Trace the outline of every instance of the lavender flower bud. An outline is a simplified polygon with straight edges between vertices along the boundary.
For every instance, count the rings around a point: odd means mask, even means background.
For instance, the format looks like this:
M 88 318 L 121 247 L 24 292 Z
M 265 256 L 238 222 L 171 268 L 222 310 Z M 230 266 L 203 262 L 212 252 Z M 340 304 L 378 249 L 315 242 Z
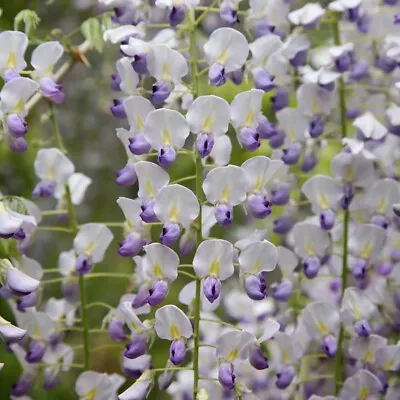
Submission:
M 220 64 L 214 63 L 210 68 L 208 74 L 209 81 L 211 85 L 216 86 L 221 86 L 226 83 L 227 77 L 224 66 Z
M 270 74 L 265 70 L 262 68 L 257 67 L 253 71 L 253 76 L 255 88 L 263 90 L 267 92 L 275 88 L 276 86 L 274 82 L 275 77 Z
M 253 300 L 261 300 L 267 297 L 266 289 L 266 285 L 264 277 L 262 273 L 261 273 L 257 275 L 250 274 L 252 275 L 249 275 L 245 278 L 244 287 L 249 298 Z
M 250 151 L 254 151 L 258 148 L 259 148 L 261 144 L 259 140 L 259 135 L 256 129 L 255 128 L 243 127 L 240 132 L 239 139 L 241 144 L 246 150 Z
M 164 301 L 168 293 L 168 283 L 162 280 L 157 280 L 159 281 L 154 282 L 152 286 L 149 290 L 149 295 L 147 299 L 148 303 L 152 306 L 158 305 L 159 304 Z
M 147 350 L 147 339 L 145 335 L 143 334 L 136 334 L 133 339 L 130 343 L 126 344 L 125 349 L 124 356 L 130 359 L 134 359 L 139 357 L 145 354 Z
M 25 312 L 27 308 L 33 307 L 36 305 L 37 301 L 37 296 L 36 292 L 33 292 L 29 294 L 21 297 L 17 300 L 17 307 L 18 311 L 23 312 Z
M 116 318 L 113 318 L 110 323 L 108 327 L 108 333 L 111 339 L 118 342 L 127 340 L 126 339 L 126 335 L 124 329 L 124 322 Z
M 163 147 L 165 148 L 161 148 L 158 152 L 158 163 L 162 168 L 166 169 L 170 167 L 174 162 L 176 158 L 176 152 L 174 148 L 172 147 Z
M 141 155 L 146 154 L 150 151 L 151 147 L 150 143 L 147 141 L 143 133 L 139 133 L 134 137 L 129 139 L 129 150 L 135 155 Z
M 319 216 L 319 220 L 321 228 L 325 230 L 331 230 L 333 227 L 335 223 L 335 214 L 332 210 L 328 209 L 328 210 L 321 211 L 320 215 Z
M 384 229 L 387 229 L 388 227 L 390 222 L 388 218 L 384 215 L 376 215 L 372 217 L 371 223 L 372 223 Z
M 269 122 L 267 118 L 266 117 L 262 115 L 260 118 L 256 129 L 260 139 L 269 139 L 274 136 L 277 132 L 274 124 Z
M 286 365 L 281 368 L 281 369 L 276 375 L 277 378 L 275 383 L 278 388 L 281 389 L 286 389 L 292 382 L 295 377 L 296 373 L 295 368 L 291 365 Z
M 221 282 L 219 278 L 211 276 L 208 276 L 204 281 L 203 286 L 203 290 L 205 297 L 210 301 L 208 302 L 212 303 L 220 296 L 221 288 Z
M 237 10 L 230 7 L 229 3 L 222 5 L 221 3 L 220 10 L 220 16 L 222 20 L 223 21 L 227 24 L 231 26 L 233 26 L 238 20 Z
M 118 254 L 125 257 L 133 257 L 137 255 L 142 249 L 146 242 L 137 232 L 132 232 L 122 241 L 119 244 L 120 247 L 118 251 Z
M 126 119 L 127 117 L 125 110 L 123 106 L 123 99 L 114 99 L 113 102 L 113 104 L 110 108 L 110 110 L 113 116 L 118 119 Z
M 294 143 L 290 143 L 286 149 L 283 149 L 283 153 L 284 153 L 281 159 L 287 165 L 295 165 L 298 161 L 300 157 L 301 151 L 301 144 L 296 142 Z
M 285 183 L 279 183 L 271 192 L 271 203 L 274 205 L 285 205 L 289 202 L 290 198 L 290 192 L 291 188 L 289 184 Z
M 361 259 L 357 259 L 355 263 L 354 263 L 352 267 L 352 271 L 353 275 L 356 280 L 362 280 L 366 277 L 367 273 L 367 263 L 365 260 Z
M 24 138 L 20 137 L 16 138 L 10 137 L 9 143 L 8 144 L 11 152 L 16 153 L 23 153 L 27 151 L 28 147 L 27 143 Z
M 303 157 L 303 159 L 300 167 L 303 172 L 309 172 L 313 170 L 316 166 L 318 162 L 315 152 L 306 152 Z
M 329 358 L 331 358 L 335 357 L 337 350 L 337 340 L 334 336 L 330 335 L 323 337 L 322 345 L 324 352 Z
M 181 256 L 183 257 L 187 256 L 193 252 L 193 251 L 196 247 L 196 231 L 190 228 L 185 230 L 185 232 L 181 237 L 179 243 L 179 251 Z
M 184 342 L 180 339 L 176 340 L 175 340 L 171 343 L 169 357 L 170 360 L 173 364 L 178 366 L 184 362 L 186 355 L 186 347 Z
M 356 332 L 358 336 L 365 337 L 369 337 L 371 333 L 371 328 L 368 321 L 366 320 L 361 320 L 356 322 L 354 327 Z
M 148 287 L 145 285 L 141 285 L 135 297 L 132 302 L 132 308 L 139 308 L 143 306 L 148 303 L 149 291 Z
M 128 162 L 125 167 L 115 173 L 117 177 L 115 181 L 118 185 L 126 187 L 132 186 L 136 181 L 137 177 L 134 165 L 129 162 Z
M 234 368 L 232 364 L 230 363 L 221 363 L 219 367 L 218 379 L 223 388 L 228 391 L 232 390 L 235 386 L 235 379 L 236 377 L 234 373 Z
M 214 138 L 212 134 L 205 133 L 201 132 L 197 137 L 196 142 L 196 147 L 201 157 L 202 158 L 207 157 L 211 152 L 213 148 L 214 144 Z
M 148 223 L 157 222 L 158 220 L 156 214 L 155 216 L 154 207 L 155 200 L 151 199 L 150 200 L 146 200 L 141 206 L 142 211 L 140 214 L 141 219 L 145 222 Z
M 303 261 L 304 272 L 307 278 L 311 279 L 315 278 L 318 274 L 321 264 L 320 265 L 320 260 L 316 257 L 309 257 Z
M 173 6 L 170 11 L 168 16 L 168 20 L 171 27 L 175 27 L 183 22 L 185 18 L 185 8 L 182 6 L 176 5 L 178 6 Z
M 25 396 L 30 392 L 32 385 L 34 377 L 30 374 L 25 373 L 27 374 L 22 374 L 19 379 L 16 383 L 12 385 L 11 395 L 16 397 L 20 397 Z
M 235 71 L 233 71 L 228 73 L 228 77 L 232 80 L 233 83 L 237 85 L 241 85 L 243 81 L 243 75 L 244 69 L 243 67 Z
M 62 281 L 61 286 L 62 293 L 64 298 L 71 299 L 78 295 L 79 286 L 78 282 L 76 280 L 67 278 Z
M 29 363 L 36 363 L 41 361 L 44 355 L 46 350 L 46 346 L 43 342 L 39 341 L 33 341 L 30 345 L 29 349 L 25 357 L 25 360 Z
M 47 198 L 52 196 L 54 192 L 55 188 L 55 182 L 51 181 L 40 181 L 35 187 L 32 193 L 33 197 L 38 197 Z
M 169 96 L 171 94 L 172 88 L 170 83 L 163 81 L 159 81 L 154 84 L 152 88 L 151 101 L 154 105 L 159 105 L 164 103 L 164 102 Z
M 272 108 L 274 112 L 277 112 L 289 106 L 289 94 L 287 90 L 283 88 L 278 88 L 273 96 L 271 96 L 270 100 L 272 104 Z
M 317 115 L 312 117 L 309 123 L 309 131 L 310 135 L 312 138 L 316 138 L 322 135 L 324 130 L 325 123 L 324 119 L 320 116 Z
M 286 234 L 293 228 L 294 222 L 292 217 L 288 215 L 282 215 L 274 221 L 274 226 L 273 230 L 275 233 L 283 235 Z
M 275 283 L 271 285 L 272 292 L 272 296 L 276 301 L 281 302 L 287 302 L 290 298 L 292 293 L 293 285 L 289 280 L 283 280 L 279 283 Z
M 139 74 L 143 75 L 147 75 L 149 74 L 147 66 L 147 57 L 146 53 L 142 53 L 144 54 L 138 54 L 134 56 L 134 61 L 131 63 L 134 70 Z
M 269 139 L 269 143 L 270 147 L 275 148 L 273 149 L 281 147 L 284 143 L 286 138 L 286 136 L 285 132 L 281 129 L 276 129 L 276 133 Z
M 297 68 L 306 64 L 308 54 L 308 50 L 307 49 L 303 49 L 305 50 L 298 51 L 295 56 L 291 59 L 289 60 L 292 66 L 296 68 Z
M 43 389 L 47 391 L 52 389 L 59 385 L 61 381 L 61 379 L 57 368 L 56 370 L 52 369 L 48 369 L 46 368 L 44 372 L 44 376 Z
M 40 87 L 44 97 L 45 97 L 49 98 L 52 102 L 56 104 L 60 104 L 64 103 L 65 99 L 65 93 L 62 92 L 62 85 L 60 84 L 55 83 L 53 79 L 49 77 L 45 77 L 40 80 Z
M 264 355 L 259 346 L 253 346 L 250 352 L 249 359 L 250 364 L 255 368 L 258 370 L 262 370 L 267 368 L 269 367 L 268 360 Z
M 89 273 L 92 269 L 94 265 L 89 257 L 81 255 L 77 258 L 76 265 L 76 273 L 79 275 L 85 275 Z
M 233 207 L 229 204 L 221 203 L 223 204 L 218 204 L 215 208 L 215 217 L 218 223 L 221 227 L 226 228 L 231 225 L 231 224 L 233 220 Z
M 258 194 L 254 194 L 249 196 L 248 201 L 248 207 L 250 212 L 253 217 L 259 219 L 263 219 L 267 217 L 267 216 L 271 214 L 271 203 L 266 199 L 268 198 L 264 195 Z
M 163 245 L 171 247 L 176 242 L 180 235 L 181 230 L 180 229 L 179 225 L 174 223 L 165 223 L 163 227 L 160 236 L 160 241 Z
M 19 115 L 14 113 L 15 114 L 10 114 L 7 118 L 7 123 L 8 131 L 11 136 L 15 138 L 18 138 L 24 136 L 27 132 L 28 130 L 26 121 Z
M 349 53 L 344 53 L 335 60 L 335 66 L 337 71 L 342 73 L 347 71 L 350 69 L 352 62 L 351 55 L 350 57 Z
M 120 87 L 121 79 L 120 75 L 117 73 L 113 73 L 111 76 L 111 81 L 110 86 L 112 90 L 117 91 L 121 91 Z

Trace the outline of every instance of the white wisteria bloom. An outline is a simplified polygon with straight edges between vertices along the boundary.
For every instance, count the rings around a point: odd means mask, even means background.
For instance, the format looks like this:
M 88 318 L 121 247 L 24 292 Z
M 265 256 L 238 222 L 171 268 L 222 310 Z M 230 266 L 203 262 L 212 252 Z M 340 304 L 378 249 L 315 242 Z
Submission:
M 119 43 L 128 39 L 133 38 L 138 38 L 143 39 L 145 35 L 145 26 L 144 22 L 139 22 L 136 26 L 132 25 L 122 25 L 115 28 L 106 29 L 103 34 L 103 40 L 106 42 L 110 42 L 114 44 Z
M 233 247 L 231 243 L 225 240 L 219 239 L 211 239 L 202 242 L 197 249 L 193 261 L 193 267 L 196 273 L 200 278 L 204 279 L 203 284 L 203 288 L 204 294 L 212 304 L 219 297 L 221 289 L 221 281 L 225 280 L 234 274 L 233 257 Z
M 159 243 L 152 243 L 144 247 L 145 255 L 142 260 L 144 273 L 153 281 L 158 280 L 167 280 L 172 282 L 177 279 L 178 275 L 179 258 L 175 252 L 175 251 Z
M 28 46 L 29 41 L 27 36 L 25 33 L 18 31 L 12 31 L 8 30 L 0 33 L 0 73 L 6 82 L 14 78 L 20 72 L 25 69 L 26 65 L 24 57 L 25 52 Z
M 163 229 L 160 238 L 161 243 L 170 246 L 177 240 L 180 234 L 181 227 L 186 228 L 196 219 L 200 211 L 200 207 L 197 198 L 193 192 L 184 186 L 176 184 L 165 186 L 159 190 L 154 202 L 154 212 L 157 217 L 163 224 Z
M 333 11 L 335 11 L 342 12 L 347 10 L 356 9 L 362 2 L 362 0 L 336 0 L 329 3 L 328 8 Z
M 34 164 L 34 169 L 36 174 L 41 180 L 36 186 L 32 192 L 33 196 L 48 197 L 52 196 L 56 190 L 58 190 L 66 184 L 74 172 L 75 168 L 72 162 L 57 148 L 51 148 L 49 149 L 42 149 L 38 151 Z
M 244 64 L 248 56 L 249 50 L 249 46 L 247 40 L 243 34 L 233 28 L 224 27 L 213 31 L 208 40 L 204 45 L 205 58 L 210 66 L 210 69 L 208 74 L 209 80 L 212 85 L 219 86 L 223 85 L 226 81 L 227 77 L 227 73 L 239 70 Z
M 123 57 L 116 62 L 117 71 L 121 79 L 120 88 L 124 93 L 128 95 L 132 95 L 136 94 L 137 90 L 137 86 L 139 82 L 139 78 L 137 73 L 132 67 L 130 58 L 126 57 Z
M 357 360 L 361 361 L 365 363 L 374 364 L 376 361 L 376 355 L 377 351 L 387 345 L 387 339 L 381 336 L 372 334 L 367 337 L 354 336 L 351 340 L 349 347 L 349 352 L 351 356 Z
M 247 187 L 247 182 L 246 175 L 243 169 L 237 166 L 231 165 L 215 168 L 208 173 L 203 183 L 203 190 L 208 201 L 216 206 L 215 209 L 215 216 L 218 223 L 223 227 L 227 227 L 232 223 L 233 217 L 233 206 L 240 204 L 246 199 Z
M 56 104 L 62 104 L 65 99 L 65 95 L 62 91 L 62 86 L 54 81 L 53 71 L 54 67 L 61 58 L 64 52 L 63 46 L 58 41 L 48 41 L 50 42 L 43 43 L 36 47 L 32 53 L 31 60 L 31 64 L 35 70 L 33 77 L 38 80 L 43 95 Z
M 216 344 L 217 348 L 217 356 L 227 362 L 231 362 L 237 359 L 245 360 L 249 354 L 250 345 L 254 342 L 255 338 L 252 334 L 246 331 L 233 330 L 225 333 L 221 335 L 218 339 Z
M 329 115 L 335 104 L 336 99 L 334 91 L 329 91 L 324 89 L 315 83 L 305 83 L 299 86 L 297 91 L 297 95 L 298 109 L 305 115 L 310 117 L 323 114 L 324 115 Z
M 26 330 L 13 325 L 11 323 L 0 316 L 0 334 L 7 344 L 8 343 L 12 343 L 20 341 L 26 334 Z
M 3 237 L 13 237 L 19 239 L 23 239 L 25 234 L 30 234 L 35 228 L 37 224 L 37 220 L 34 215 L 28 215 L 22 214 L 13 210 L 12 203 L 8 204 L 6 199 L 0 199 L 0 235 L 3 235 Z M 25 206 L 29 203 L 25 200 L 21 200 L 24 204 L 26 209 L 29 208 Z M 31 214 L 30 210 L 26 210 Z
M 294 25 L 300 25 L 308 29 L 314 28 L 318 23 L 320 19 L 323 15 L 325 11 L 319 3 L 308 3 L 301 8 L 293 11 L 288 14 L 288 18 L 290 22 Z
M 116 379 L 111 375 L 104 373 L 100 373 L 92 371 L 86 371 L 81 373 L 76 381 L 75 386 L 75 390 L 77 394 L 81 400 L 89 399 L 94 400 L 110 400 L 116 398 L 116 393 L 119 388 L 123 383 L 120 379 Z
M 94 264 L 101 262 L 108 247 L 113 239 L 113 235 L 109 228 L 107 228 L 104 224 L 98 223 L 87 223 L 81 227 L 74 240 L 74 249 L 78 256 L 76 263 L 76 272 L 81 275 L 86 274 L 93 268 Z
M 144 131 L 144 136 L 154 150 L 155 149 L 158 153 L 158 163 L 164 168 L 170 167 L 176 159 L 176 151 L 181 149 L 184 147 L 186 140 L 190 133 L 190 128 L 185 118 L 177 111 L 163 108 L 150 112 L 145 122 Z
M 400 345 L 399 344 L 395 345 L 385 345 L 376 350 L 375 357 L 377 365 L 387 371 L 395 371 L 399 369 L 400 363 Z
M 219 166 L 225 166 L 230 163 L 232 148 L 232 143 L 230 138 L 228 135 L 224 135 L 215 138 L 213 147 L 208 157 L 202 159 L 202 163 L 205 164 L 210 163 Z
M 209 155 L 213 149 L 215 138 L 222 136 L 227 132 L 230 120 L 230 106 L 224 99 L 213 95 L 199 96 L 190 106 L 187 113 L 186 118 L 189 124 L 191 132 L 197 134 L 196 145 L 200 155 L 203 158 Z
M 136 400 L 145 399 L 148 395 L 153 386 L 154 378 L 154 373 L 150 370 L 146 370 L 131 386 L 122 393 L 118 395 L 118 400 Z
M 155 314 L 155 329 L 158 336 L 162 339 L 174 341 L 183 338 L 189 339 L 193 334 L 193 329 L 189 319 L 184 313 L 184 312 L 174 305 L 166 305 L 157 310 Z
M 380 380 L 372 373 L 365 369 L 359 369 L 355 374 L 348 378 L 346 380 L 340 393 L 340 400 L 353 399 L 371 399 L 379 397 L 382 389 L 382 384 Z

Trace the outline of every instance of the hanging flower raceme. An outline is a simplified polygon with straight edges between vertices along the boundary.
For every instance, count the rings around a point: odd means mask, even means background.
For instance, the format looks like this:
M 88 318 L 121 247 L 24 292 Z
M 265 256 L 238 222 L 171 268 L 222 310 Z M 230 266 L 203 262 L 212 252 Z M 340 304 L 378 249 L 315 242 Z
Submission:
M 209 156 L 214 146 L 215 138 L 221 137 L 227 132 L 230 120 L 230 108 L 228 103 L 223 99 L 216 96 L 211 95 L 207 96 L 200 96 L 192 103 L 188 110 L 186 117 L 190 127 L 191 132 L 197 135 L 196 143 L 196 147 L 199 153 L 202 158 Z
M 174 365 L 180 365 L 185 361 L 186 349 L 185 339 L 191 338 L 193 334 L 193 329 L 189 319 L 179 308 L 173 305 L 166 305 L 156 311 L 155 316 L 156 321 L 155 324 L 155 329 L 158 336 L 163 339 L 172 341 L 170 348 L 170 354 L 169 358 Z
M 244 64 L 248 56 L 249 50 L 249 46 L 247 40 L 243 34 L 231 28 L 219 28 L 213 32 L 208 40 L 204 45 L 204 51 L 207 62 L 210 66 L 208 76 L 210 84 L 216 86 L 221 86 L 226 82 L 228 73 L 240 70 Z
M 229 166 L 215 168 L 208 173 L 203 183 L 203 190 L 208 201 L 215 206 L 215 217 L 219 225 L 226 228 L 233 222 L 233 206 L 240 204 L 246 199 L 247 185 L 246 174 L 242 168 L 232 165 L 227 165 Z
M 306 197 L 311 203 L 313 212 L 319 216 L 319 222 L 322 229 L 328 230 L 332 229 L 335 223 L 335 213 L 339 207 L 342 196 L 342 189 L 339 183 L 330 177 L 321 175 L 315 175 L 304 183 L 302 190 Z
M 39 82 L 43 96 L 49 99 L 56 104 L 62 104 L 65 100 L 65 95 L 62 91 L 62 85 L 56 83 L 53 74 L 53 68 L 63 55 L 64 50 L 62 45 L 58 42 L 54 41 L 50 41 L 39 45 L 32 53 L 31 59 L 31 63 L 35 70 L 33 77 Z
M 254 242 L 250 244 L 241 251 L 239 257 L 239 264 L 241 269 L 244 274 L 244 285 L 246 292 L 251 299 L 256 300 L 262 300 L 267 296 L 264 272 L 270 272 L 274 270 L 276 266 L 278 256 L 276 247 L 271 243 L 265 240 L 264 241 Z
M 247 207 L 253 217 L 259 219 L 265 218 L 271 214 L 271 210 L 272 204 L 266 193 L 266 188 L 267 184 L 271 179 L 283 165 L 282 161 L 278 160 L 271 160 L 267 157 L 263 156 L 256 156 L 244 162 L 241 167 L 245 172 L 248 184 L 248 192 Z
M 0 107 L 6 122 L 7 126 L 4 128 L 8 134 L 6 138 L 8 144 L 11 151 L 18 153 L 25 152 L 27 149 L 27 144 L 23 136 L 28 132 L 27 124 L 24 118 L 26 117 L 27 113 L 26 104 L 39 88 L 39 85 L 34 81 L 28 78 L 16 77 L 5 84 L 1 90 L 0 95 Z
M 204 294 L 212 304 L 220 295 L 221 289 L 221 281 L 225 280 L 234 274 L 233 258 L 233 247 L 231 243 L 225 240 L 217 239 L 203 241 L 198 247 L 193 262 L 193 266 L 197 276 L 203 279 L 203 288 Z
M 133 307 L 136 308 L 141 307 L 147 303 L 153 306 L 157 305 L 163 302 L 168 293 L 169 284 L 177 279 L 178 275 L 179 258 L 175 252 L 175 251 L 166 246 L 159 243 L 152 243 L 144 247 L 145 254 L 141 260 L 144 278 L 144 282 L 139 289 L 137 294 L 133 302 Z
M 39 196 L 45 198 L 50 197 L 55 193 L 56 189 L 58 190 L 66 184 L 74 172 L 75 168 L 73 164 L 61 151 L 56 148 L 51 148 L 49 149 L 41 149 L 37 154 L 34 165 L 35 173 L 41 181 L 36 185 L 32 193 L 35 197 Z
M 260 145 L 260 138 L 266 138 L 266 132 L 270 126 L 267 119 L 261 114 L 263 91 L 258 89 L 253 89 L 249 91 L 239 93 L 234 99 L 231 104 L 231 118 L 232 124 L 236 131 L 240 143 L 247 151 L 255 151 Z
M 190 128 L 184 117 L 178 112 L 174 110 L 161 109 L 150 112 L 145 122 L 144 131 L 144 137 L 150 144 L 153 149 L 157 151 L 158 155 L 158 164 L 164 168 L 169 168 L 174 162 L 178 151 L 184 147 L 186 140 L 190 133 Z
M 89 223 L 82 226 L 79 231 L 74 240 L 74 249 L 77 255 L 76 264 L 76 273 L 79 275 L 84 275 L 90 272 L 94 266 L 96 264 L 102 261 L 106 250 L 113 239 L 113 235 L 109 228 L 107 228 L 104 224 L 96 223 Z
M 293 229 L 293 235 L 295 250 L 298 256 L 302 258 L 304 271 L 307 278 L 312 279 L 317 276 L 323 259 L 330 245 L 330 239 L 328 233 L 317 225 L 305 222 L 301 222 L 296 224 Z
M 162 231 L 160 235 L 160 239 L 161 243 L 167 246 L 172 246 L 179 237 L 180 236 L 181 228 L 188 228 L 199 215 L 200 207 L 197 198 L 191 190 L 181 185 L 175 184 L 172 185 L 164 186 L 158 193 L 154 203 L 154 212 L 158 219 L 163 225 Z
M 168 16 L 168 20 L 171 27 L 174 27 L 182 23 L 185 19 L 185 13 L 187 9 L 193 9 L 199 4 L 200 0 L 156 0 L 155 5 L 161 8 L 168 8 L 169 11 Z

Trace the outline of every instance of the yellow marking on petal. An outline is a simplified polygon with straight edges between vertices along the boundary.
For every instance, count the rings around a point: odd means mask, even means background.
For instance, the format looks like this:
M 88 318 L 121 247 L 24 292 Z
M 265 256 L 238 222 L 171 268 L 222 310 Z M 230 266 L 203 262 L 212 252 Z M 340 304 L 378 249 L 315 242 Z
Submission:
M 263 185 L 263 177 L 260 175 L 259 175 L 255 184 L 253 188 L 254 193 L 255 192 L 259 192 L 261 189 Z
M 97 394 L 96 388 L 91 389 L 89 392 L 87 392 L 83 398 L 83 400 L 94 400 Z
M 127 219 L 126 222 L 127 225 L 129 230 L 131 231 L 135 231 L 136 230 L 133 224 L 130 220 Z
M 220 64 L 224 65 L 226 62 L 229 56 L 229 54 L 228 49 L 225 49 L 220 55 L 217 59 L 217 63 Z
M 261 261 L 259 260 L 258 259 L 254 266 L 252 270 L 251 269 L 251 273 L 256 274 L 260 271 L 261 267 Z
M 327 209 L 329 208 L 329 204 L 327 199 L 325 195 L 322 193 L 320 193 L 318 197 L 319 206 L 323 209 Z
M 383 365 L 383 369 L 385 370 L 389 370 L 394 364 L 394 360 L 392 359 L 391 359 Z
M 369 350 L 365 355 L 364 361 L 367 363 L 371 363 L 373 360 L 373 353 Z
M 164 278 L 164 274 L 163 273 L 160 265 L 159 264 L 155 264 L 153 267 L 153 272 L 155 276 L 159 279 L 163 279 Z
M 174 223 L 178 223 L 179 221 L 179 210 L 177 205 L 176 204 L 172 206 L 169 211 L 169 218 L 170 222 Z
M 9 214 L 4 205 L 3 202 L 0 202 L 0 213 L 4 215 L 8 215 Z
M 355 306 L 353 310 L 354 316 L 356 320 L 361 320 L 362 316 L 362 315 L 359 309 L 357 309 L 359 308 Z
M 137 324 L 133 321 L 131 321 L 131 325 L 136 332 L 138 329 L 138 328 Z
M 358 398 L 360 399 L 358 400 L 365 400 L 367 399 L 369 395 L 368 390 L 364 385 L 363 387 L 361 387 Z
M 315 254 L 314 249 L 311 242 L 309 240 L 305 245 L 305 249 L 307 253 L 309 256 L 313 256 Z
M 162 133 L 161 134 L 162 138 L 161 136 L 162 141 L 165 146 L 171 146 L 172 142 L 171 136 L 169 131 L 167 129 L 163 129 Z
M 171 79 L 171 75 L 169 69 L 169 67 L 167 63 L 164 63 L 162 67 L 162 79 L 166 81 L 170 81 Z
M 216 259 L 215 258 L 211 264 L 209 271 L 209 275 L 218 277 L 220 274 L 220 260 Z
M 181 335 L 178 327 L 174 324 L 170 325 L 170 336 L 175 340 L 180 339 Z
M 95 248 L 95 244 L 94 242 L 90 242 L 87 246 L 84 251 L 84 254 L 88 256 L 92 255 L 93 251 L 94 253 Z
M 212 114 L 209 114 L 204 121 L 202 128 L 202 131 L 207 133 L 212 132 L 213 124 L 214 124 L 214 120 L 211 115 Z
M 34 337 L 39 339 L 41 338 L 41 334 L 38 326 L 35 324 L 33 327 L 32 332 Z
M 315 97 L 314 97 L 312 105 L 312 111 L 313 115 L 318 115 L 320 112 L 320 107 L 319 100 Z
M 24 98 L 20 98 L 20 99 L 14 107 L 12 111 L 15 113 L 19 114 L 20 113 L 24 110 L 25 104 L 25 103 L 23 99 Z
M 225 203 L 229 202 L 230 194 L 230 188 L 227 186 L 225 186 L 222 191 L 221 196 L 221 202 Z
M 8 58 L 6 62 L 6 68 L 15 68 L 16 66 L 17 61 L 16 58 L 16 54 L 15 52 L 11 52 L 8 57 Z
M 282 357 L 284 364 L 289 364 L 290 362 L 290 358 L 288 352 L 285 350 L 283 350 L 282 353 Z
M 355 171 L 353 167 L 348 167 L 346 171 L 345 177 L 345 181 L 353 181 L 355 177 Z
M 155 196 L 155 194 L 150 180 L 146 180 L 145 183 L 145 190 L 148 196 L 149 197 L 154 198 Z
M 136 123 L 139 131 L 143 131 L 144 129 L 144 123 L 141 117 L 139 115 L 136 119 Z
M 329 333 L 329 331 L 325 324 L 321 321 L 317 321 L 317 328 L 320 334 L 324 336 L 328 335 Z
M 227 361 L 233 361 L 237 356 L 239 351 L 237 347 L 236 347 L 228 354 L 227 359 Z
M 386 213 L 388 206 L 387 200 L 383 197 L 384 198 L 381 198 L 377 207 L 377 211 L 382 214 Z
M 370 242 L 368 242 L 363 248 L 361 252 L 360 253 L 360 257 L 364 259 L 368 259 L 370 257 L 372 250 L 372 243 Z
M 255 116 L 253 110 L 250 110 L 247 115 L 246 118 L 245 122 L 245 126 L 251 126 L 253 125 L 255 120 Z
M 49 63 L 49 65 L 46 71 L 45 70 L 45 75 L 50 76 L 51 76 L 53 71 L 54 66 L 55 65 L 51 63 L 50 65 Z

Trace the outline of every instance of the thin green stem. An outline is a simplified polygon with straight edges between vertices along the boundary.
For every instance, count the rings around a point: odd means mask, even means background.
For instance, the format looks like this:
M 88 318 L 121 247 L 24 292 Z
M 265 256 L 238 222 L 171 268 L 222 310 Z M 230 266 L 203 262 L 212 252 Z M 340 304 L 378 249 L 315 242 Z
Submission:
M 188 176 L 180 178 L 172 182 L 174 184 L 181 183 L 187 181 L 193 180 L 196 179 L 196 175 L 190 175 L 192 176 Z
M 64 145 L 57 120 L 56 112 L 56 108 L 54 103 L 50 103 L 51 112 L 50 116 L 52 123 L 53 129 L 57 146 L 62 153 L 67 154 L 67 151 Z
M 185 271 L 180 270 L 178 273 L 181 275 L 184 275 L 197 280 L 197 276 L 194 275 Z
M 327 379 L 332 379 L 335 377 L 332 375 L 325 374 L 327 375 L 321 375 L 311 376 L 301 380 L 302 381 L 298 382 L 300 384 L 316 380 Z
M 95 301 L 97 302 L 93 302 L 88 304 L 87 303 L 85 307 L 87 310 L 93 307 L 97 307 L 95 306 L 106 308 L 110 310 L 114 310 L 114 308 L 108 304 L 103 302 Z
M 67 210 L 45 210 L 41 212 L 42 217 L 43 216 L 47 216 L 60 215 L 65 214 L 69 211 Z
M 60 277 L 58 278 L 50 279 L 42 281 L 41 280 L 41 285 L 45 285 L 55 283 L 59 283 L 66 279 L 78 279 L 75 277 L 70 277 L 68 278 L 64 277 Z
M 40 231 L 45 231 L 60 232 L 71 233 L 71 229 L 62 227 L 44 226 L 39 226 L 35 228 L 37 229 L 35 230 Z
M 103 345 L 94 348 L 92 349 L 91 350 L 92 353 L 98 351 L 107 349 L 112 348 L 116 348 L 121 349 L 121 347 L 124 347 L 124 343 L 111 343 Z
M 43 270 L 43 273 L 60 273 L 60 269 L 58 268 L 50 268 L 52 269 L 47 269 Z
M 194 376 L 193 393 L 193 399 L 196 399 L 199 385 L 199 365 L 200 331 L 201 292 L 201 282 L 200 278 L 196 276 L 196 286 L 194 304 L 194 327 L 193 372 Z M 208 11 L 204 11 L 196 21 L 195 18 L 195 11 L 190 9 L 189 17 L 191 22 L 189 40 L 190 54 L 190 58 L 192 61 L 197 60 L 197 26 L 206 15 Z M 201 159 L 196 150 L 194 150 L 196 183 L 196 196 L 200 205 L 203 201 L 202 178 L 202 166 Z M 199 92 L 198 75 L 198 62 L 191 62 L 192 92 L 194 99 L 198 96 Z M 196 243 L 197 248 L 202 241 L 201 223 L 202 219 L 200 206 L 199 219 L 200 228 L 197 230 Z M 215 1 L 210 5 L 212 6 L 217 2 Z
M 152 372 L 157 372 L 174 371 L 191 370 L 191 368 L 183 367 L 168 367 L 166 368 L 159 368 L 151 369 Z
M 349 209 L 344 210 L 343 233 L 342 264 L 342 279 L 341 300 L 347 285 L 348 271 L 347 259 L 348 257 L 348 237 L 350 216 Z M 341 323 L 340 328 L 338 342 L 338 348 L 335 359 L 334 369 L 335 391 L 335 395 L 338 395 L 340 388 L 339 382 L 342 381 L 344 371 L 343 362 L 343 355 L 344 327 Z M 346 106 L 346 97 L 345 86 L 342 76 L 339 80 L 339 97 L 340 115 L 342 134 L 342 138 L 347 138 Z M 335 45 L 340 46 L 341 44 L 339 21 L 339 15 L 337 15 L 333 25 L 333 33 Z
M 100 278 L 113 278 L 126 279 L 130 279 L 132 278 L 132 274 L 124 273 L 116 273 L 112 272 L 106 273 L 108 272 L 101 272 L 97 273 L 92 273 L 87 275 L 86 277 L 87 279 Z

